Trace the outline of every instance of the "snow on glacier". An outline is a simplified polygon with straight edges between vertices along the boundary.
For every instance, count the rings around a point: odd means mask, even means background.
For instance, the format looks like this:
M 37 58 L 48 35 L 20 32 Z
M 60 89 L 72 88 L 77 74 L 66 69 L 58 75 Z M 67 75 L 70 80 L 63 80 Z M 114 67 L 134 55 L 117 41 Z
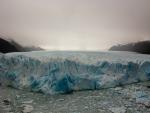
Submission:
M 93 90 L 112 87 L 133 83 L 137 82 L 150 80 L 150 55 L 145 55 L 129 52 L 93 52 L 61 51 L 38 51 L 36 52 L 20 52 L 16 53 L 0 54 L 0 82 L 4 85 L 10 86 L 18 89 L 22 89 L 37 92 L 41 92 L 47 94 L 65 93 L 69 93 L 73 91 L 82 90 Z

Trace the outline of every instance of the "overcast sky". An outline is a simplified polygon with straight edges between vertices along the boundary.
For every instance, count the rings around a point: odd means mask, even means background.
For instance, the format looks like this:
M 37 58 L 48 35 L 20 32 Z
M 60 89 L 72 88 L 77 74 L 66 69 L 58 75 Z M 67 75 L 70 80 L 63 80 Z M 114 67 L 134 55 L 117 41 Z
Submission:
M 64 50 L 104 50 L 115 44 L 132 42 L 150 39 L 150 0 L 0 0 L 0 36 L 13 39 L 26 46 L 31 45 L 39 46 L 47 49 Z

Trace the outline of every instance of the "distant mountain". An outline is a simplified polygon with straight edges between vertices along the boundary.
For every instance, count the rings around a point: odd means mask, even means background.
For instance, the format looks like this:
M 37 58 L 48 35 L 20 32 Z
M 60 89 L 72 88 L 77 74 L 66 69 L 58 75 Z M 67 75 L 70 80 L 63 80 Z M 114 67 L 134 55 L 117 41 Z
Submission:
M 1 38 L 0 39 L 0 52 L 4 53 L 13 52 L 19 52 L 19 51 L 14 45 L 7 41 Z
M 2 53 L 17 52 L 24 52 L 31 51 L 35 51 L 44 50 L 42 48 L 38 47 L 30 46 L 32 47 L 26 47 L 22 46 L 13 40 L 6 40 L 2 38 L 0 38 L 0 52 Z
M 128 51 L 140 53 L 145 54 L 150 54 L 150 41 L 141 41 L 139 42 L 134 43 L 130 43 L 123 45 L 119 45 L 113 46 L 108 50 L 113 51 Z

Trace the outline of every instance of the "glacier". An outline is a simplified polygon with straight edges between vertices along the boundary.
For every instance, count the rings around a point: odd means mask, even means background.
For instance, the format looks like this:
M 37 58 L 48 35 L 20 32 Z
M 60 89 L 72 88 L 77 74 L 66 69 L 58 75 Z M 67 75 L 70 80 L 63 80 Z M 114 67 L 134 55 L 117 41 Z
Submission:
M 150 80 L 150 55 L 146 55 L 129 52 L 102 52 L 68 51 L 38 51 L 34 52 L 18 52 L 14 53 L 0 54 L 0 83 L 5 86 L 10 86 L 17 89 L 21 89 L 36 92 L 40 92 L 46 94 L 51 94 L 70 93 L 74 91 L 87 90 L 96 90 L 124 85 L 139 82 L 146 81 Z

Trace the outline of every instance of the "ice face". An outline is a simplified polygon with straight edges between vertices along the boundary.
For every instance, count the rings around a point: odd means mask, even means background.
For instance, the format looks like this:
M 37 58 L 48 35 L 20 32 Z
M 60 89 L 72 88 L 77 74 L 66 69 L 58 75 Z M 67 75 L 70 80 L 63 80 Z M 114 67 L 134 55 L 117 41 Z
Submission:
M 73 91 L 82 90 L 93 90 L 112 87 L 143 81 L 150 80 L 150 55 L 143 55 L 134 53 L 122 52 L 64 52 L 56 51 L 52 52 L 46 51 L 44 52 L 32 52 L 18 53 L 0 54 L 0 82 L 4 85 L 8 85 L 18 89 L 24 89 L 36 92 L 41 92 L 47 94 L 65 93 L 69 93 Z

